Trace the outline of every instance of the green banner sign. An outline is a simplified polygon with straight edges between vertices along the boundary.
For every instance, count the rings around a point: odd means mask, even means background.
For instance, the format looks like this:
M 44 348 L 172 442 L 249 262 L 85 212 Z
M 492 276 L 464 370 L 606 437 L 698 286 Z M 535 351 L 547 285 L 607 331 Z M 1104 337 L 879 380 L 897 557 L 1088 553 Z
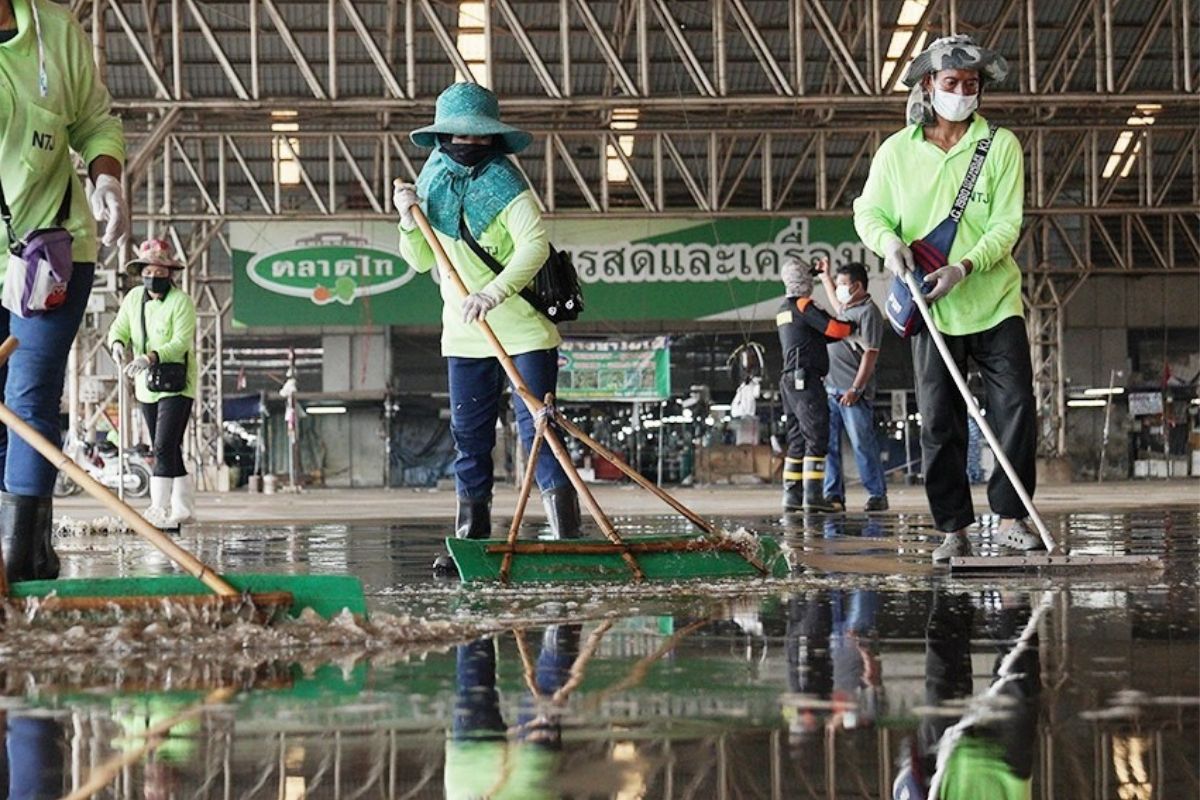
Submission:
M 668 337 L 661 336 L 642 340 L 565 340 L 560 348 L 558 388 L 558 398 L 567 401 L 601 400 L 636 401 L 656 401 L 670 397 L 670 351 Z
M 833 262 L 862 261 L 870 266 L 873 279 L 883 279 L 879 260 L 858 241 L 851 219 L 763 218 L 701 220 L 650 216 L 643 219 L 547 220 L 551 242 L 572 255 L 583 284 L 587 307 L 581 321 L 727 320 L 745 322 L 772 320 L 783 292 L 778 277 L 779 265 L 791 254 L 810 260 L 825 256 Z M 250 326 L 344 326 L 367 325 L 434 326 L 440 324 L 441 300 L 433 276 L 418 274 L 399 257 L 396 225 L 383 222 L 343 226 L 306 223 L 231 223 L 235 324 Z M 887 293 L 871 287 L 877 301 Z

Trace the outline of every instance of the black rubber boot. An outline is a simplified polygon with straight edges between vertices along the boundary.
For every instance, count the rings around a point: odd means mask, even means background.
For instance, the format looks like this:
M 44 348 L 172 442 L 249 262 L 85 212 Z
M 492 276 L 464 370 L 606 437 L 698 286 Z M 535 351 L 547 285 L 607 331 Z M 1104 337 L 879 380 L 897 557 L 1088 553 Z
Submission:
M 491 537 L 491 526 L 490 511 L 492 499 L 489 495 L 485 498 L 474 499 L 458 497 L 457 502 L 455 533 L 456 538 L 465 539 L 485 539 Z
M 542 499 L 550 530 L 551 538 L 556 540 L 581 538 L 581 514 L 578 496 L 573 486 L 567 485 L 542 492 Z
M 59 571 L 59 561 L 52 545 L 52 498 L 17 495 L 4 492 L 0 494 L 0 550 L 3 554 L 7 579 L 10 584 L 22 581 L 57 578 Z
M 832 502 L 825 497 L 823 492 L 824 478 L 824 457 L 804 456 L 803 507 L 806 512 L 816 512 L 835 513 L 844 510 L 841 506 Z
M 804 509 L 803 485 L 801 481 L 784 480 L 783 507 L 785 512 L 798 512 Z

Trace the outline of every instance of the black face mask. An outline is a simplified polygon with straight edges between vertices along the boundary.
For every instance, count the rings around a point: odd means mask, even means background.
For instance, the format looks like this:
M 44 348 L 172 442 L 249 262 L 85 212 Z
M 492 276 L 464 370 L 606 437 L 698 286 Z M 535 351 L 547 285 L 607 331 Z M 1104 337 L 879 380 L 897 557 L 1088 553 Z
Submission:
M 143 285 L 147 291 L 156 294 L 164 298 L 173 285 L 170 277 L 159 277 L 143 276 Z
M 473 167 L 502 152 L 495 143 L 481 144 L 452 143 L 448 137 L 440 142 L 440 147 L 452 160 L 466 167 Z

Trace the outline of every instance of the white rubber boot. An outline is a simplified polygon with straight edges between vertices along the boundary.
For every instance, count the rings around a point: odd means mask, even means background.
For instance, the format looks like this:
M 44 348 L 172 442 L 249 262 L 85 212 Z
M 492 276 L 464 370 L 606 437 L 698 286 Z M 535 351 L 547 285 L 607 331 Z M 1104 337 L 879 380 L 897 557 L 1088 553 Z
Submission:
M 144 518 L 155 527 L 163 528 L 166 524 L 169 514 L 169 507 L 174 479 L 167 477 L 152 476 L 150 480 L 150 505 L 143 513 Z
M 183 524 L 195 521 L 194 496 L 192 481 L 189 474 L 173 479 L 171 498 L 171 511 L 167 522 L 169 527 L 176 528 Z

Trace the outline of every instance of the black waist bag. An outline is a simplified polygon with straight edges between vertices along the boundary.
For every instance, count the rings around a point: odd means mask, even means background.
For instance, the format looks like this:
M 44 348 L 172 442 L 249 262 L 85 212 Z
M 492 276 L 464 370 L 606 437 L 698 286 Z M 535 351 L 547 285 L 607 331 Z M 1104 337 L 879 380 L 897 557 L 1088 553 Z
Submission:
M 157 393 L 180 393 L 186 388 L 188 373 L 188 360 L 186 352 L 182 363 L 165 363 L 161 362 L 148 367 L 145 380 L 147 390 Z M 143 339 L 143 353 L 149 353 L 145 314 L 145 307 L 149 293 L 143 295 L 143 299 L 140 310 Z
M 582 290 L 570 255 L 558 250 L 551 245 L 548 257 L 530 284 L 520 291 L 520 296 L 552 322 L 556 324 L 576 320 L 584 309 Z M 484 264 L 498 276 L 505 268 L 474 239 L 464 218 L 460 216 L 460 237 Z

